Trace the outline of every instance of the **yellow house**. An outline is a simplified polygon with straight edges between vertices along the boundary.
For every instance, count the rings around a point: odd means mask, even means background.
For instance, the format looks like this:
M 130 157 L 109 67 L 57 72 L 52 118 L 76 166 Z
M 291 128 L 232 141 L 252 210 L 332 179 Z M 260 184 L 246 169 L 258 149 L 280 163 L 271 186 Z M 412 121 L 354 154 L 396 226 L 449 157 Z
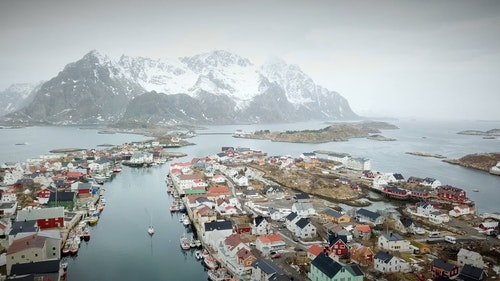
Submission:
M 335 210 L 330 208 L 327 208 L 320 213 L 320 215 L 323 219 L 331 221 L 338 224 L 342 223 L 346 223 L 350 222 L 350 217 Z

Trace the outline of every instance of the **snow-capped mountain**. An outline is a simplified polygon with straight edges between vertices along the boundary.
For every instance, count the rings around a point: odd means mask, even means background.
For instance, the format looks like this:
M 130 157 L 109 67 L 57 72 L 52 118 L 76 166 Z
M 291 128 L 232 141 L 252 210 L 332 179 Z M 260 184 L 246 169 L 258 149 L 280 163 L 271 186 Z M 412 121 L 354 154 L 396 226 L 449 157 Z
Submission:
M 37 83 L 25 83 L 13 84 L 3 91 L 0 91 L 0 116 L 2 116 L 20 109 L 32 101 L 34 94 L 39 88 L 42 84 L 42 82 Z
M 96 51 L 91 51 L 80 60 L 69 64 L 55 77 L 41 86 L 31 104 L 24 109 L 8 115 L 7 120 L 40 120 L 44 122 L 60 124 L 97 123 L 105 122 L 174 123 L 223 124 L 257 122 L 287 122 L 317 119 L 350 119 L 358 117 L 351 110 L 347 101 L 337 93 L 319 86 L 296 65 L 290 65 L 279 59 L 273 59 L 260 66 L 255 65 L 247 59 L 227 51 L 219 50 L 212 52 L 171 59 L 153 59 L 142 57 L 131 57 L 123 55 L 119 60 L 114 61 Z

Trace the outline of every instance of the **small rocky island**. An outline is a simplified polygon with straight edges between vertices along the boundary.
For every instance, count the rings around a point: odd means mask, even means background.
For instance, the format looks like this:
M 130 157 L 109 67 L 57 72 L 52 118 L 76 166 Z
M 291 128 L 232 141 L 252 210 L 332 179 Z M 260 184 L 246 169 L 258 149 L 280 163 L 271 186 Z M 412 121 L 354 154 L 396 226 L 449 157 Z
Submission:
M 500 160 L 500 153 L 498 152 L 496 153 L 484 153 L 470 154 L 462 157 L 458 159 L 447 159 L 442 161 L 452 164 L 459 165 L 464 167 L 476 169 L 488 172 L 490 172 L 493 166 L 494 168 Z
M 468 135 L 487 136 L 491 137 L 500 136 L 500 129 L 492 129 L 487 131 L 473 130 L 466 130 L 458 132 L 457 134 Z
M 432 157 L 442 159 L 446 158 L 446 157 L 440 154 L 433 153 L 419 152 L 406 152 L 406 154 L 415 155 L 415 156 L 428 157 Z
M 324 128 L 317 130 L 287 131 L 283 132 L 272 132 L 268 130 L 261 130 L 250 133 L 238 131 L 233 134 L 233 137 L 240 138 L 244 138 L 268 140 L 279 142 L 304 143 L 321 143 L 342 141 L 346 141 L 352 138 L 367 138 L 374 134 L 380 133 L 380 129 L 400 129 L 396 126 L 385 122 L 363 121 L 365 122 L 351 123 L 334 123 Z

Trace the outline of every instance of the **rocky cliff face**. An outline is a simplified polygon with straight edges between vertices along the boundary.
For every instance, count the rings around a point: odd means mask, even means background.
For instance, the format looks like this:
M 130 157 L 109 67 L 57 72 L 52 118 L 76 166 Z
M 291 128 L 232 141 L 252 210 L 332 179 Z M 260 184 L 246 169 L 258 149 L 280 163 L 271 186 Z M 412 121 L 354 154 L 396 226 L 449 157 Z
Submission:
M 96 51 L 92 51 L 84 56 L 81 60 L 68 64 L 57 76 L 45 83 L 37 90 L 32 102 L 24 108 L 4 117 L 4 121 L 19 122 L 41 122 L 53 124 L 75 124 L 128 122 L 152 124 L 215 124 L 285 122 L 304 121 L 316 119 L 330 120 L 356 119 L 357 115 L 352 111 L 346 99 L 337 93 L 316 85 L 298 66 L 286 64 L 283 60 L 272 60 L 261 66 L 254 65 L 247 59 L 226 51 L 218 51 L 170 60 L 155 60 L 140 57 L 136 58 L 122 56 L 118 61 L 114 61 Z

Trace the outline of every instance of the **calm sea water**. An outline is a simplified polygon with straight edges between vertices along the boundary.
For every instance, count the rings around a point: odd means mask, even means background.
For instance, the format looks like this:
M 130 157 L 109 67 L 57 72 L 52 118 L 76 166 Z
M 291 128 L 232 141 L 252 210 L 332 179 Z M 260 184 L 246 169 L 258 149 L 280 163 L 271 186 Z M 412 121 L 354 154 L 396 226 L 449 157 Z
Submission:
M 70 280 L 134 280 L 138 279 L 157 280 L 206 280 L 207 276 L 202 266 L 194 258 L 191 252 L 181 251 L 178 238 L 186 231 L 176 215 L 169 212 L 171 199 L 165 192 L 164 177 L 168 170 L 168 163 L 160 167 L 144 169 L 126 168 L 112 181 L 105 184 L 107 204 L 99 222 L 91 231 L 91 241 L 82 244 L 78 257 L 70 260 L 68 272 Z M 294 144 L 233 138 L 229 135 L 200 135 L 190 140 L 197 145 L 173 149 L 189 155 L 176 161 L 187 161 L 194 157 L 201 157 L 219 152 L 222 146 L 247 147 L 264 151 L 271 155 L 287 154 L 297 157 L 302 153 L 321 149 L 349 153 L 354 157 L 366 157 L 371 159 L 373 169 L 383 172 L 400 172 L 407 178 L 411 176 L 438 178 L 442 183 L 464 188 L 476 203 L 480 212 L 500 211 L 498 202 L 500 187 L 500 177 L 483 172 L 444 163 L 439 159 L 414 156 L 404 153 L 410 151 L 418 151 L 441 154 L 449 158 L 457 158 L 471 153 L 490 152 L 500 152 L 500 139 L 484 139 L 480 136 L 457 135 L 458 131 L 469 129 L 486 130 L 500 127 L 500 122 L 465 121 L 456 122 L 393 121 L 400 129 L 382 131 L 383 136 L 397 138 L 396 142 L 382 142 L 364 139 L 353 139 L 349 141 L 319 144 Z M 119 144 L 127 142 L 146 140 L 143 136 L 124 134 L 98 134 L 96 130 L 83 130 L 73 127 L 32 127 L 28 128 L 0 130 L 0 163 L 12 161 L 20 162 L 47 153 L 51 149 L 68 147 L 87 148 L 97 148 L 101 144 Z M 328 126 L 320 121 L 307 123 L 233 126 L 212 126 L 198 133 L 232 133 L 238 129 L 249 131 L 268 129 L 272 131 L 316 129 Z M 151 217 L 157 233 L 151 238 L 146 231 Z M 384 206 L 378 203 L 368 208 L 376 209 Z M 471 192 L 476 187 L 481 192 Z M 25 145 L 14 145 L 17 143 L 28 143 Z

